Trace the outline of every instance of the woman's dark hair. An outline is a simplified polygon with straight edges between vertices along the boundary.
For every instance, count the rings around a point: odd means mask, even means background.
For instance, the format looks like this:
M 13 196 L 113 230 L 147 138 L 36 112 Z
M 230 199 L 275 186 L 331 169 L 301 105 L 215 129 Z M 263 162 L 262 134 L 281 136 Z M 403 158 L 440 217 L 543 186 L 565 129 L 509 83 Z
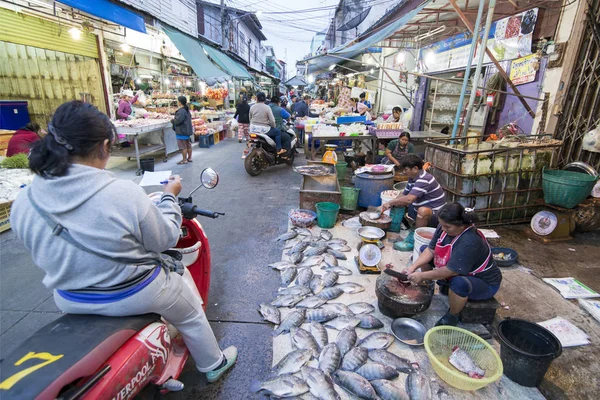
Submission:
M 401 168 L 412 168 L 417 167 L 421 170 L 424 164 L 423 160 L 418 156 L 414 154 L 408 154 L 404 156 L 402 156 L 399 160 L 399 161 Z
M 437 215 L 439 219 L 449 224 L 454 225 L 460 226 L 465 225 L 471 225 L 477 223 L 478 219 L 477 215 L 473 209 L 468 208 L 464 208 L 461 204 L 457 203 L 448 203 L 441 208 Z
M 266 100 L 266 96 L 264 92 L 258 92 L 256 95 L 257 101 L 260 102 L 265 102 Z
M 395 112 L 402 113 L 402 109 L 400 107 L 396 106 L 397 107 L 393 107 L 392 112 Z
M 354 97 L 349 100 L 356 102 L 354 103 L 357 103 L 359 102 L 359 99 Z
M 187 104 L 187 98 L 184 96 L 179 96 L 178 98 L 178 102 L 184 107 L 186 111 L 189 111 L 189 106 Z
M 400 139 L 404 137 L 407 137 L 410 142 L 411 137 L 409 132 L 408 131 L 404 131 L 399 135 L 398 139 Z
M 41 128 L 39 124 L 38 123 L 30 122 L 24 126 L 19 129 L 33 132 L 38 133 L 40 133 L 39 132 Z
M 359 96 L 361 99 L 364 98 L 366 98 L 366 92 L 362 92 Z
M 116 131 L 108 116 L 89 103 L 84 103 L 80 101 L 71 101 L 58 106 L 48 126 L 48 135 L 36 142 L 30 153 L 29 164 L 31 171 L 44 178 L 58 177 L 66 175 L 74 157 L 86 158 L 95 153 L 97 157 L 102 159 L 108 156 L 104 150 L 103 142 L 108 139 L 110 146 L 116 137 Z
M 248 98 L 246 97 L 248 96 L 243 96 L 242 101 L 243 104 L 247 105 Z
M 271 102 L 277 104 L 281 103 L 280 102 L 280 98 L 277 96 L 272 96 L 271 98 Z

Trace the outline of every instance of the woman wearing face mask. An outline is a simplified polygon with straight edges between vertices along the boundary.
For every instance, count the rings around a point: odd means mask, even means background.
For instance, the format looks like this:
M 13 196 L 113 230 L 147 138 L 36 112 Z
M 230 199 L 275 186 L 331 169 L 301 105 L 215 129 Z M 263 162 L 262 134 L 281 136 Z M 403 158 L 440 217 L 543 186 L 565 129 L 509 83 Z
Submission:
M 191 114 L 187 105 L 187 98 L 184 96 L 178 96 L 178 110 L 176 111 L 174 119 L 171 121 L 175 130 L 178 147 L 181 150 L 183 159 L 176 164 L 186 164 L 192 162 L 192 153 L 191 136 L 194 131 L 191 119 L 192 119 Z
M 185 281 L 192 277 L 187 269 L 182 277 L 161 265 L 159 254 L 175 246 L 179 238 L 182 215 L 176 197 L 181 190 L 180 176 L 172 176 L 165 186 L 159 203 L 155 205 L 140 186 L 131 181 L 118 179 L 110 172 L 105 170 L 116 134 L 110 119 L 91 104 L 73 100 L 58 107 L 48 127 L 48 135 L 36 143 L 30 154 L 30 168 L 36 175 L 32 183 L 22 190 L 12 206 L 10 219 L 13 230 L 31 253 L 34 263 L 46 273 L 42 284 L 54 291 L 54 301 L 63 312 L 74 314 L 94 314 L 117 317 L 156 313 L 162 316 L 179 330 L 198 368 L 211 382 L 220 378 L 237 360 L 237 349 L 233 346 L 221 351 L 202 308 L 202 300 Z
M 492 255 L 491 248 L 483 234 L 475 226 L 477 219 L 476 213 L 471 209 L 465 208 L 458 203 L 448 203 L 437 214 L 439 225 L 428 247 L 424 249 L 419 257 L 412 266 L 404 271 L 411 282 L 418 283 L 424 281 L 437 280 L 442 293 L 448 293 L 450 307 L 447 313 L 435 325 L 458 325 L 459 317 L 468 300 L 486 300 L 491 298 L 498 292 L 502 279 L 502 274 Z

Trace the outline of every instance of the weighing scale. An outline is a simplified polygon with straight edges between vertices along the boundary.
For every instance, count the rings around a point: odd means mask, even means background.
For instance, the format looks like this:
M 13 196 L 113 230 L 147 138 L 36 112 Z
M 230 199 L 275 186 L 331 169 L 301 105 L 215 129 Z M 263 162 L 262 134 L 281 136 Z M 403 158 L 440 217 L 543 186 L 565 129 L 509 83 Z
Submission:
M 385 237 L 385 232 L 379 228 L 371 227 L 361 227 L 357 232 L 362 239 L 357 248 L 359 255 L 355 259 L 358 269 L 361 274 L 377 274 L 382 273 L 378 265 L 382 258 L 381 249 L 385 248 L 381 238 Z
M 573 239 L 571 235 L 575 228 L 575 222 L 572 216 L 574 210 L 570 210 L 555 206 L 549 205 L 545 205 L 553 210 L 538 211 L 532 218 L 530 226 L 525 227 L 524 231 L 528 237 L 546 244 L 555 242 L 568 241 Z
M 335 151 L 338 146 L 334 144 L 326 144 L 325 146 L 326 150 L 323 156 L 322 161 L 324 163 L 333 164 L 334 166 L 337 162 L 337 156 L 336 151 Z

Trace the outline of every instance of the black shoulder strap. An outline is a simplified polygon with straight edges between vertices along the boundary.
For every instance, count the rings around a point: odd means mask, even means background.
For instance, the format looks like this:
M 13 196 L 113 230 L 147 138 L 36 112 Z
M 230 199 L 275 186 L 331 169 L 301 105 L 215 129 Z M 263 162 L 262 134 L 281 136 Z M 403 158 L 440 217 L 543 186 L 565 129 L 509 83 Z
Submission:
M 160 258 L 154 258 L 138 260 L 123 258 L 111 257 L 96 252 L 86 247 L 80 243 L 70 235 L 69 231 L 63 226 L 52 218 L 49 213 L 42 210 L 36 202 L 35 202 L 31 193 L 31 187 L 27 189 L 28 198 L 36 212 L 40 215 L 52 230 L 52 235 L 60 237 L 80 250 L 104 259 L 125 264 L 138 264 L 138 265 L 151 263 L 160 264 Z

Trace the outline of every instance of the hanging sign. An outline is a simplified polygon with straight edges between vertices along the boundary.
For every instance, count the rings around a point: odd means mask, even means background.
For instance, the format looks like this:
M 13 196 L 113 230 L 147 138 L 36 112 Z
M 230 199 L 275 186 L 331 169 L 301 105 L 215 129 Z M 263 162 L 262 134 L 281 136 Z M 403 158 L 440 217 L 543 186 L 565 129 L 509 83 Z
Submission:
M 519 85 L 532 82 L 535 80 L 536 75 L 539 68 L 539 59 L 537 54 L 533 54 L 528 56 L 513 60 L 511 63 L 510 74 L 510 79 L 515 85 Z

